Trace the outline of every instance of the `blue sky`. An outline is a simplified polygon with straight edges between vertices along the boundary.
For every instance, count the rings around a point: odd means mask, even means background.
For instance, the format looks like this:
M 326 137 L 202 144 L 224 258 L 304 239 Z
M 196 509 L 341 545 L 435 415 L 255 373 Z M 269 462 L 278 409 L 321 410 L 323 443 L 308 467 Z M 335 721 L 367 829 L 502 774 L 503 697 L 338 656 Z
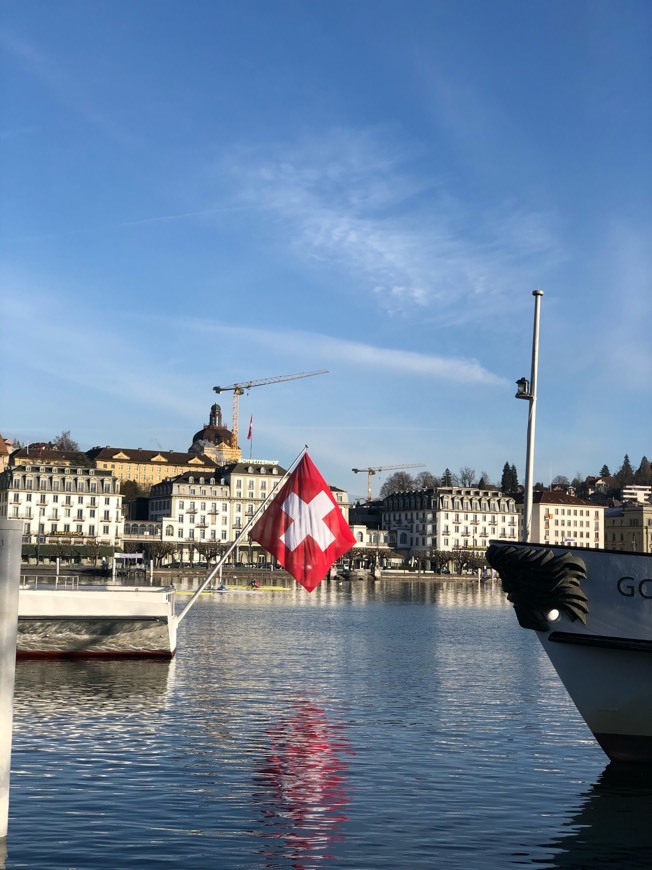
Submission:
M 597 474 L 605 462 L 615 471 L 627 451 L 634 466 L 652 453 L 651 155 L 652 7 L 648 2 L 437 2 L 160 0 L 30 0 L 4 4 L 1 27 L 0 305 L 1 433 L 24 441 L 47 440 L 68 429 L 84 449 L 99 445 L 186 450 L 215 402 L 214 386 L 327 368 L 330 374 L 254 388 L 240 399 L 241 446 L 250 416 L 254 418 L 253 455 L 289 463 L 305 444 L 329 482 L 364 496 L 367 478 L 351 468 L 418 463 L 435 474 L 467 465 L 497 481 L 506 460 L 524 474 L 527 404 L 514 400 L 515 380 L 530 371 L 534 288 L 543 288 L 535 478 Z M 233 398 L 226 392 L 219 400 L 229 424 Z

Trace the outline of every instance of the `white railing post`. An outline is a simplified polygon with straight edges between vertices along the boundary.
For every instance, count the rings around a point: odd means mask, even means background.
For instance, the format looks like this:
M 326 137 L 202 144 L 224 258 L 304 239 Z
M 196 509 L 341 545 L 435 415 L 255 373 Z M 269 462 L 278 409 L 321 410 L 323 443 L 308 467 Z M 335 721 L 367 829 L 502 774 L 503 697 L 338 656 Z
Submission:
M 19 520 L 9 520 L 3 517 L 0 521 L 0 733 L 1 737 L 0 742 L 0 849 L 7 835 L 13 718 L 13 710 L 19 592 L 23 523 Z

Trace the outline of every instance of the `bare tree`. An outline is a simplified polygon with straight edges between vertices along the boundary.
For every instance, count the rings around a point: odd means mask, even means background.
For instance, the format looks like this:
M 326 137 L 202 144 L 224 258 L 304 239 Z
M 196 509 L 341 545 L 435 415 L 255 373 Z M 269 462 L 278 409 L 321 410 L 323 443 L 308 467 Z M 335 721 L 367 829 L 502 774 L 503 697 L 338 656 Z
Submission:
M 475 470 L 467 466 L 460 467 L 458 478 L 461 486 L 466 487 L 472 486 L 476 479 L 476 475 Z
M 440 550 L 435 548 L 431 548 L 425 552 L 426 557 L 430 562 L 433 569 L 437 574 L 441 574 L 443 569 L 447 567 L 449 563 L 453 560 L 453 552 L 446 550 Z
M 217 562 L 227 549 L 227 544 L 220 542 L 215 542 L 205 541 L 196 543 L 196 550 L 206 561 L 209 565 L 212 562 Z
M 394 493 L 409 491 L 415 489 L 415 482 L 412 476 L 408 473 L 404 471 L 398 471 L 388 477 L 381 487 L 380 493 L 380 497 L 384 498 Z
M 424 471 L 417 474 L 414 478 L 414 484 L 416 489 L 423 489 L 436 488 L 439 484 L 439 479 L 434 475 L 428 471 Z
M 162 541 L 151 541 L 142 545 L 144 556 L 146 562 L 153 561 L 155 567 L 160 567 L 163 559 L 175 554 L 177 548 L 175 543 Z
M 52 444 L 56 449 L 64 451 L 80 451 L 79 445 L 71 436 L 70 430 L 64 431 L 53 440 Z

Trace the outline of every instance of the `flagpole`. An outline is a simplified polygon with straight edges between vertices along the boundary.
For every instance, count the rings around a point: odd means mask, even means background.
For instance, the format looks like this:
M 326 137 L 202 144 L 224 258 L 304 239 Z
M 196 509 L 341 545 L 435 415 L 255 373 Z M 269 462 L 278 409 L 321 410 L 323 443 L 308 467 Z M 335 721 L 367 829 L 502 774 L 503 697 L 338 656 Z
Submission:
M 308 445 L 304 445 L 304 447 L 288 468 L 283 476 L 276 484 L 266 498 L 250 518 L 213 568 L 188 601 L 177 617 L 177 623 L 181 622 L 200 595 L 222 568 L 228 557 L 239 544 L 245 535 L 266 507 L 270 500 L 284 483 L 299 463 L 308 449 Z

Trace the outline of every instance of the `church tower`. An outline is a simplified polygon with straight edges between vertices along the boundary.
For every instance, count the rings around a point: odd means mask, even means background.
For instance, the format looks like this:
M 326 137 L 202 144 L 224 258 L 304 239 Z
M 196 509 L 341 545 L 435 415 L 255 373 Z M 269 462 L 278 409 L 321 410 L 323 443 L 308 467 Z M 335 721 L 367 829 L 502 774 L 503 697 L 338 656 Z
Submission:
M 192 443 L 189 448 L 189 452 L 203 455 L 220 465 L 241 461 L 242 453 L 236 441 L 234 434 L 222 424 L 222 413 L 220 405 L 216 403 L 211 406 L 208 424 L 201 430 L 194 435 Z

